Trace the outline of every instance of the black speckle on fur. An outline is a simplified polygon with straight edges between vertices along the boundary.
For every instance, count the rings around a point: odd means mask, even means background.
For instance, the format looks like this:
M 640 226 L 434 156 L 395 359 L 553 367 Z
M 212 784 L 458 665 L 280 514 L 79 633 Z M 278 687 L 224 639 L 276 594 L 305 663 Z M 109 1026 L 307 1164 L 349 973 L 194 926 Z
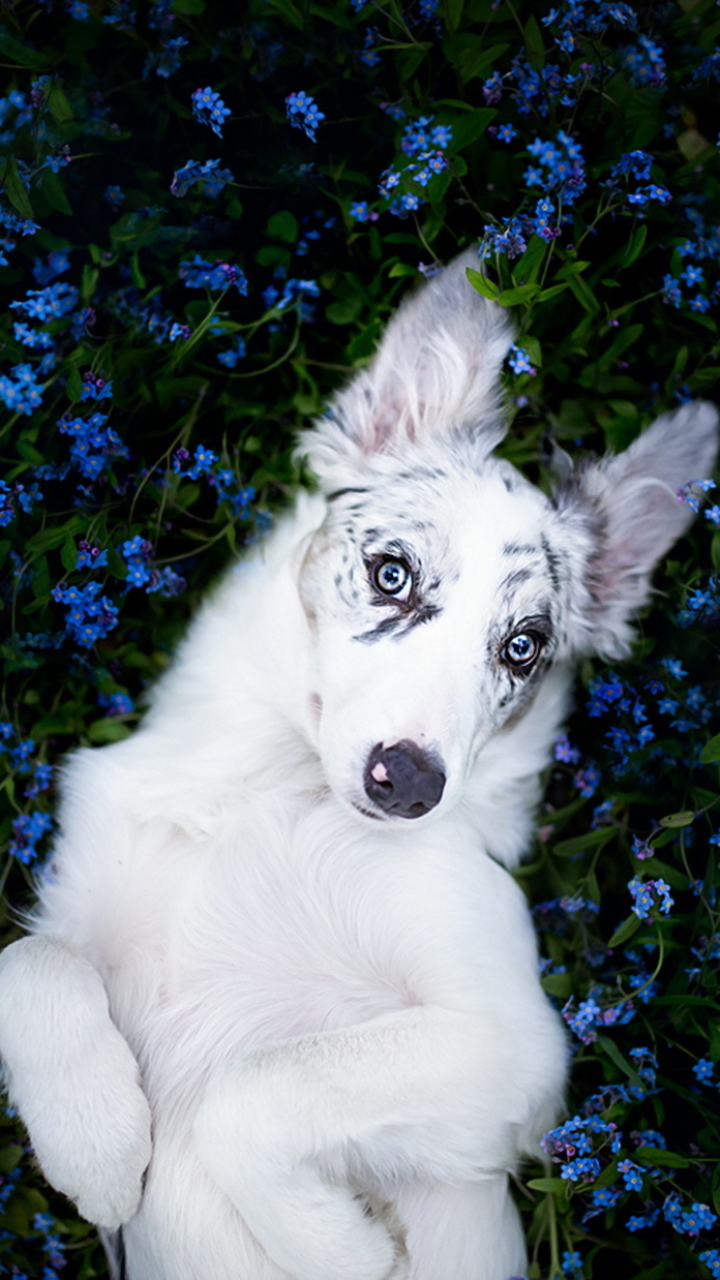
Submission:
M 524 555 L 537 554 L 538 548 L 533 544 L 511 542 L 504 545 L 502 551 L 503 557 L 516 556 L 522 554 Z
M 353 640 L 365 643 L 373 643 L 388 637 L 399 640 L 420 625 L 424 624 L 442 613 L 441 607 L 427 604 L 419 604 L 408 612 L 398 613 L 384 619 L 375 627 L 370 630 L 354 636 Z

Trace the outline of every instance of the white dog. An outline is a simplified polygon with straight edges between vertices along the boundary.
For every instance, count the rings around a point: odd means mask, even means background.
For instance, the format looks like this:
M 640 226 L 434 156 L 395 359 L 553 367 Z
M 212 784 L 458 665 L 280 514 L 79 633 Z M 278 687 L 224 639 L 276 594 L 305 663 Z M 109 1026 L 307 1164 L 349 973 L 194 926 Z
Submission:
M 585 466 L 551 500 L 491 452 L 503 435 L 497 375 L 512 336 L 504 311 L 482 299 L 466 280 L 467 255 L 424 286 L 397 314 L 374 361 L 353 380 L 303 442 L 323 493 L 302 499 L 273 535 L 230 573 L 198 618 L 138 733 L 116 746 L 76 754 L 67 765 L 53 877 L 42 883 L 33 935 L 8 948 L 0 965 L 0 1043 L 10 1087 L 46 1176 L 92 1222 L 122 1235 L 127 1277 L 138 1280 L 504 1280 L 525 1268 L 525 1251 L 507 1176 L 558 1116 L 567 1055 L 562 1026 L 538 984 L 535 942 L 523 894 L 509 873 L 526 848 L 542 771 L 566 709 L 573 662 L 581 654 L 626 652 L 632 617 L 648 596 L 650 570 L 693 518 L 674 495 L 679 484 L 709 472 L 716 454 L 717 414 L 697 403 L 662 418 L 622 455 Z

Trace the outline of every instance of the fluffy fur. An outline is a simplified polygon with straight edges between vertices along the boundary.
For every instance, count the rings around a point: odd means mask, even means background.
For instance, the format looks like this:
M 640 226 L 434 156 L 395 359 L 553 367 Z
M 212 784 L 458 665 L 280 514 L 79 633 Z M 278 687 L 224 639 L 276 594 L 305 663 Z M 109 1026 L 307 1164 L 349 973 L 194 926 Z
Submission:
M 197 619 L 137 734 L 118 745 L 75 754 L 66 765 L 53 874 L 42 882 L 33 935 L 11 946 L 0 960 L 0 1043 L 10 1088 L 47 1178 L 92 1221 L 122 1237 L 129 1280 L 504 1280 L 525 1270 L 524 1246 L 507 1178 L 559 1114 L 567 1054 L 562 1027 L 538 985 L 536 946 L 523 894 L 508 872 L 526 848 L 542 768 L 566 709 L 573 662 L 584 652 L 624 653 L 632 617 L 648 595 L 650 571 L 692 518 L 673 492 L 684 480 L 708 473 L 716 454 L 717 415 L 708 405 L 691 404 L 661 419 L 623 455 L 584 467 L 551 500 L 491 452 L 503 434 L 497 374 L 511 337 L 505 312 L 482 299 L 466 281 L 465 256 L 400 308 L 373 363 L 353 380 L 303 442 L 322 492 L 301 498 L 273 536 L 233 569 Z M 419 809 L 388 802 L 406 779 L 424 797 Z

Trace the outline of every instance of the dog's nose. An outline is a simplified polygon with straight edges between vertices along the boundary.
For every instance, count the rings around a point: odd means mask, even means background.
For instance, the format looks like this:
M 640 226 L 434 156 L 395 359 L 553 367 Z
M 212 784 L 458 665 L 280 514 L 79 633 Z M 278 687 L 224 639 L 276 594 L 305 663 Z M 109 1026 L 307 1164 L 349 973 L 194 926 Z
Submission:
M 375 805 L 390 815 L 406 818 L 417 818 L 427 813 L 438 804 L 443 794 L 446 778 L 437 758 L 410 741 L 405 740 L 388 747 L 379 743 L 369 753 L 364 775 L 365 793 Z

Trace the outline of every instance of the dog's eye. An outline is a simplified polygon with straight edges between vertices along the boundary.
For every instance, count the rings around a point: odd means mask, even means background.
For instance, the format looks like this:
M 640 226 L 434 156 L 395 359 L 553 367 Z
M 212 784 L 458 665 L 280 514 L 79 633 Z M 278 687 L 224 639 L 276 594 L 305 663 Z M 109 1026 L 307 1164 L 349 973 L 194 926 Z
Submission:
M 541 648 L 541 640 L 534 632 L 521 632 L 511 637 L 506 643 L 501 651 L 501 658 L 509 665 L 518 669 L 527 669 L 533 664 L 539 655 Z
M 412 573 L 407 563 L 401 559 L 386 558 L 377 562 L 372 568 L 371 575 L 373 584 L 381 593 L 394 599 L 404 600 L 408 598 L 412 585 Z

